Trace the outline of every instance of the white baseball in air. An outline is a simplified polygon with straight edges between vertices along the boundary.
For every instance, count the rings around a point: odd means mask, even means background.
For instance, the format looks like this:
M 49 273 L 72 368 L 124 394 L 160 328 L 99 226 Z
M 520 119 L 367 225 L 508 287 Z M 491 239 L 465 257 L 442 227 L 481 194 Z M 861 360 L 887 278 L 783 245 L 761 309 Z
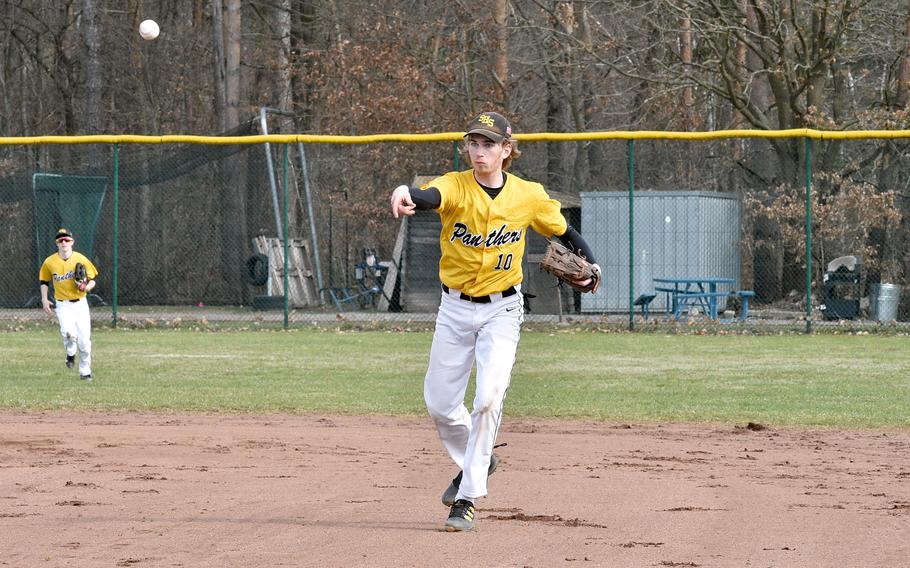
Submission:
M 139 32 L 142 38 L 148 40 L 152 40 L 158 37 L 160 30 L 158 24 L 154 20 L 148 19 L 141 22 L 139 28 Z

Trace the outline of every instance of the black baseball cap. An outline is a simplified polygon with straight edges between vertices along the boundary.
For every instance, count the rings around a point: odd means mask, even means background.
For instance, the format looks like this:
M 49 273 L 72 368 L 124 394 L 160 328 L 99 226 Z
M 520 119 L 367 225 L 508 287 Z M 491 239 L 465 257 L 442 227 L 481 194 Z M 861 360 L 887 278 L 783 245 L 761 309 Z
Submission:
M 500 114 L 493 112 L 483 112 L 467 124 L 465 137 L 471 134 L 479 134 L 484 136 L 495 142 L 499 142 L 512 137 L 512 129 L 508 120 Z
M 68 238 L 73 239 L 73 237 L 71 233 L 68 229 L 64 228 L 61 228 L 57 230 L 57 232 L 55 238 L 54 237 L 55 242 L 60 239 L 64 237 Z

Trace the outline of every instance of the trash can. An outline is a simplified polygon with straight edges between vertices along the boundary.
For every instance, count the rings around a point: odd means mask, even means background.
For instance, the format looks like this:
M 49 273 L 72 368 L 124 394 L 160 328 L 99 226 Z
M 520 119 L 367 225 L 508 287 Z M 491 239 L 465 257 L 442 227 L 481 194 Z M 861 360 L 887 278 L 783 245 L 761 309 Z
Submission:
M 895 284 L 874 284 L 870 286 L 870 313 L 873 319 L 877 321 L 892 321 L 897 319 L 898 309 L 900 297 L 900 286 Z

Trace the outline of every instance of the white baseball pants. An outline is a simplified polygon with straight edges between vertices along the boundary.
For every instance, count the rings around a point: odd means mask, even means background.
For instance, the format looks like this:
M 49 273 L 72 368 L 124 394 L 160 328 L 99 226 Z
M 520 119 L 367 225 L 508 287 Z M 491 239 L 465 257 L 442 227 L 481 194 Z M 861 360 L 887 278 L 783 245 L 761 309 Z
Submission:
M 64 344 L 67 356 L 74 356 L 78 348 L 79 356 L 79 370 L 80 376 L 91 375 L 91 320 L 88 302 L 85 297 L 75 302 L 57 300 L 55 310 Z
M 435 422 L 440 439 L 452 459 L 463 472 L 457 499 L 475 500 L 487 494 L 487 473 L 501 418 L 503 402 L 509 386 L 523 319 L 523 300 L 520 292 L 505 298 L 496 298 L 490 303 L 476 303 L 459 299 L 460 292 L 451 290 L 443 294 L 437 318 L 424 389 L 425 400 L 430 416 Z M 465 396 L 472 369 L 476 361 L 476 389 L 470 413 L 465 406 Z

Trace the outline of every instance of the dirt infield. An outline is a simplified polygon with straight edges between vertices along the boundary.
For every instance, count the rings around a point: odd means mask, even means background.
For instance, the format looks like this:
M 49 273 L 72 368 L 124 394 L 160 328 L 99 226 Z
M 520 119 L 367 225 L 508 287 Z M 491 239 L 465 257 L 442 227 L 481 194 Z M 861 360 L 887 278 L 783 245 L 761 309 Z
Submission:
M 707 427 L 506 421 L 500 434 L 502 465 L 490 481 L 491 495 L 479 502 L 477 531 L 465 534 L 440 532 L 447 512 L 438 499 L 455 470 L 444 455 L 428 419 L 325 416 L 211 416 L 207 415 L 27 413 L 0 412 L 0 566 L 246 566 L 671 566 L 676 567 L 901 566 L 910 558 L 910 431 L 763 430 L 760 425 Z

